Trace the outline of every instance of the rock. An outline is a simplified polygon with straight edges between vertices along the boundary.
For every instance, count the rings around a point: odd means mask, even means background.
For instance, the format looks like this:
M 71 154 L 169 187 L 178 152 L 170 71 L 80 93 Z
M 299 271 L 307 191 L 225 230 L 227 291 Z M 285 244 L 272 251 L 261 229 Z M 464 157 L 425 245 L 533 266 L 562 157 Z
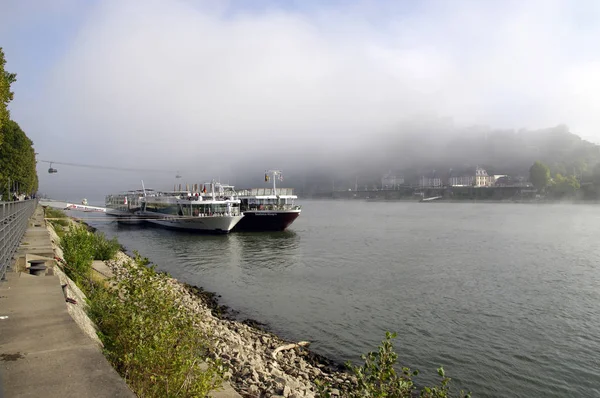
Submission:
M 259 387 L 256 385 L 252 384 L 248 387 L 248 391 L 252 394 L 257 394 L 259 391 Z
M 330 392 L 332 396 L 340 396 L 340 391 L 337 389 L 331 389 Z
M 285 385 L 283 389 L 283 393 L 284 397 L 289 397 L 290 394 L 291 396 L 291 388 L 287 385 Z

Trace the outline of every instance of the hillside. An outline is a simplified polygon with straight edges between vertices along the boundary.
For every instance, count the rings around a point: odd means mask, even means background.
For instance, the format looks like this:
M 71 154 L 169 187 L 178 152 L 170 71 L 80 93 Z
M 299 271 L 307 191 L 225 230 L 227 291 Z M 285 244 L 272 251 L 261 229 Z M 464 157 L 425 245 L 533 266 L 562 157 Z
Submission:
M 574 175 L 581 179 L 592 179 L 594 168 L 600 164 L 600 146 L 584 140 L 563 125 L 539 130 L 495 130 L 484 127 L 474 127 L 463 129 L 456 129 L 449 125 L 430 127 L 426 125 L 413 126 L 402 126 L 398 132 L 380 135 L 366 143 L 359 152 L 337 155 L 329 159 L 321 159 L 312 163 L 313 167 L 295 171 L 293 178 L 286 183 L 306 192 L 353 188 L 358 181 L 358 186 L 377 185 L 382 174 L 388 171 L 404 176 L 407 183 L 416 182 L 421 175 L 432 175 L 445 176 L 451 171 L 455 174 L 470 172 L 477 165 L 486 168 L 490 174 L 504 174 L 527 177 L 532 164 L 537 160 L 549 165 L 552 174 Z

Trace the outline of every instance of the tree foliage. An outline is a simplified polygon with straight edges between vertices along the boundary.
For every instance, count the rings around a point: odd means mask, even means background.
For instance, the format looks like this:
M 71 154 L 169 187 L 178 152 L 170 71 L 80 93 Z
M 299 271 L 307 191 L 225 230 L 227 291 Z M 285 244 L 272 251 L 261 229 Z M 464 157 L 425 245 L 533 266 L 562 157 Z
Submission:
M 4 124 L 8 122 L 9 118 L 8 104 L 13 98 L 13 94 L 10 89 L 11 84 L 16 81 L 16 74 L 5 71 L 4 67 L 6 62 L 2 48 L 0 47 L 0 130 L 3 126 Z M 0 146 L 2 143 L 2 134 L 1 129 L 0 132 Z
M 537 160 L 531 167 L 529 171 L 530 174 L 529 177 L 530 182 L 538 189 L 541 190 L 545 189 L 550 183 L 550 171 L 548 167 L 542 163 Z
M 5 200 L 8 200 L 9 191 L 18 186 L 19 193 L 29 194 L 37 191 L 38 187 L 38 178 L 36 168 L 35 152 L 33 147 L 33 143 L 22 130 L 18 124 L 12 120 L 8 120 L 0 129 L 4 137 L 4 141 L 0 148 L 0 188 Z
M 550 189 L 554 197 L 559 198 L 570 197 L 574 196 L 579 189 L 580 188 L 580 184 L 576 177 L 572 175 L 570 176 L 564 176 L 558 173 L 554 178 Z

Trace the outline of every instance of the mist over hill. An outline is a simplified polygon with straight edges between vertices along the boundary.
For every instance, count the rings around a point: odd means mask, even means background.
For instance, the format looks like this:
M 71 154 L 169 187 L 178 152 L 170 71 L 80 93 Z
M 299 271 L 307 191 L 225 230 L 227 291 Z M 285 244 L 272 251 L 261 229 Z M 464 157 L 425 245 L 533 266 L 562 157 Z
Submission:
M 535 130 L 514 130 L 496 129 L 485 126 L 455 127 L 449 119 L 438 119 L 433 122 L 429 121 L 410 120 L 401 124 L 393 131 L 372 135 L 361 140 L 352 151 L 340 152 L 334 147 L 322 148 L 320 152 L 313 152 L 287 159 L 285 154 L 270 155 L 271 165 L 266 164 L 265 159 L 253 165 L 237 165 L 236 184 L 247 186 L 261 186 L 264 182 L 260 173 L 274 164 L 284 169 L 284 182 L 279 184 L 295 187 L 301 193 L 308 194 L 316 192 L 340 189 L 353 189 L 357 183 L 358 187 L 378 185 L 383 174 L 390 172 L 404 177 L 407 184 L 416 183 L 421 175 L 434 175 L 444 178 L 450 175 L 462 175 L 471 173 L 476 166 L 484 167 L 490 174 L 504 174 L 528 178 L 529 169 L 535 161 L 541 161 L 549 166 L 553 174 L 574 175 L 581 179 L 590 178 L 594 169 L 600 162 L 600 146 L 580 138 L 564 125 Z

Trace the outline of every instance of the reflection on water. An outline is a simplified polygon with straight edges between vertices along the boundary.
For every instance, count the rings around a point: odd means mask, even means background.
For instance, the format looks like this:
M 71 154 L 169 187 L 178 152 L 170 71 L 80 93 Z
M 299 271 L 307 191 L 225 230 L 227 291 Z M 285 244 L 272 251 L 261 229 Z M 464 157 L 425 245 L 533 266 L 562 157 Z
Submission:
M 293 265 L 298 256 L 300 238 L 294 231 L 285 231 L 283 232 L 255 233 L 236 233 L 231 235 L 231 239 L 238 241 L 240 245 L 239 260 L 239 266 L 244 268 L 257 266 L 273 270 L 284 268 Z

